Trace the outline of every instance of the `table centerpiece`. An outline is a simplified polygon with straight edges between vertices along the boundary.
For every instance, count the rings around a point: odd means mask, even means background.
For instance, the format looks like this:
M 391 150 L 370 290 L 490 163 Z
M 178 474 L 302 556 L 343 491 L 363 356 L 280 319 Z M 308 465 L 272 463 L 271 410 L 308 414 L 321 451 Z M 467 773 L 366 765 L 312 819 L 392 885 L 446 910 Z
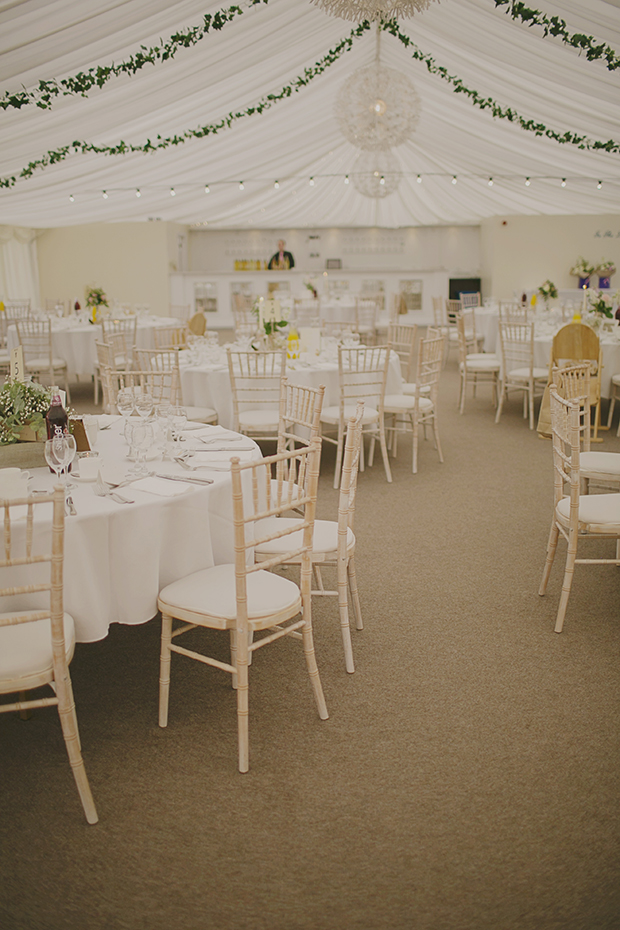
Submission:
M 542 297 L 545 303 L 545 307 L 547 307 L 549 300 L 558 298 L 558 292 L 554 283 L 548 279 L 538 288 L 538 292 Z
M 86 288 L 86 306 L 89 312 L 89 322 L 93 324 L 99 323 L 102 311 L 101 307 L 109 308 L 109 300 L 101 287 L 92 287 L 90 286 Z
M 610 260 L 601 260 L 596 269 L 596 272 L 598 276 L 598 283 L 599 289 L 605 289 L 610 288 L 610 278 L 616 271 L 615 263 Z
M 0 466 L 30 468 L 45 465 L 44 444 L 47 435 L 45 417 L 51 401 L 51 390 L 37 383 L 8 380 L 0 389 Z
M 579 288 L 590 287 L 590 279 L 595 270 L 594 266 L 590 263 L 586 261 L 583 257 L 579 257 L 570 270 L 570 274 L 579 277 Z

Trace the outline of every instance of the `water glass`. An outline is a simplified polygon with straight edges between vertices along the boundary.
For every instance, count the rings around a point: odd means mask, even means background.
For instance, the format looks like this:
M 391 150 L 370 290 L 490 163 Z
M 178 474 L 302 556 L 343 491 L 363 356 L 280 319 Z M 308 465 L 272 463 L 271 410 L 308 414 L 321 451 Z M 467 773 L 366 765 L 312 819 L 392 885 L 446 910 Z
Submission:
M 141 392 L 135 396 L 135 410 L 141 418 L 146 419 L 151 416 L 154 406 L 154 400 L 151 394 L 147 392 Z
M 117 396 L 116 405 L 119 412 L 125 419 L 129 418 L 133 412 L 135 407 L 135 396 L 133 391 L 127 387 L 119 391 Z

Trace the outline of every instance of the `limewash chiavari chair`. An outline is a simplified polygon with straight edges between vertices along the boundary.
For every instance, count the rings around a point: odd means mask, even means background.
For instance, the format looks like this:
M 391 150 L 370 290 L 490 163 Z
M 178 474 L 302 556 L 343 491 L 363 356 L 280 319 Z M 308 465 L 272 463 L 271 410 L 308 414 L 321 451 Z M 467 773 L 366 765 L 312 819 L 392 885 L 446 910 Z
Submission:
M 185 325 L 189 320 L 191 313 L 191 305 L 170 305 L 168 315 L 178 320 Z
M 593 442 L 603 441 L 597 438 L 600 424 L 601 377 L 603 364 L 599 337 L 590 326 L 582 323 L 569 323 L 556 332 L 553 338 L 549 370 L 549 382 L 552 378 L 552 371 L 554 367 L 563 367 L 588 360 L 591 362 L 590 393 L 590 406 L 596 406 L 596 411 L 594 419 Z
M 480 292 L 471 292 L 473 293 L 460 292 L 459 297 L 462 309 L 476 308 L 481 306 L 481 296 Z
M 185 407 L 188 420 L 200 422 L 207 424 L 215 424 L 218 420 L 218 414 L 214 409 L 207 406 L 188 406 L 184 404 L 179 363 L 179 349 L 135 349 L 135 356 L 137 367 L 143 371 L 162 372 L 174 369 L 177 371 L 177 380 L 176 398 L 172 403 Z
M 102 388 L 104 412 L 109 413 L 117 413 L 116 402 L 119 391 L 129 389 L 135 394 L 142 393 L 148 393 L 152 396 L 154 405 L 165 404 L 177 405 L 179 394 L 179 374 L 177 370 L 163 371 L 140 371 L 135 369 L 130 371 L 121 371 L 105 368 L 102 371 Z
M 411 381 L 415 351 L 415 346 L 417 331 L 417 325 L 394 322 L 390 322 L 388 328 L 387 341 L 393 351 L 399 356 L 404 393 L 415 393 L 415 386 Z
M 280 404 L 282 384 L 286 371 L 286 349 L 270 351 L 249 351 L 237 350 L 228 345 L 227 353 L 233 403 L 233 429 L 256 439 L 278 439 Z
M 153 340 L 155 349 L 169 349 L 185 347 L 187 340 L 187 329 L 186 325 L 168 324 L 153 327 Z
M 256 315 L 252 311 L 252 299 L 249 295 L 239 294 L 232 294 L 231 304 L 231 308 L 233 316 L 235 336 L 237 338 L 251 338 L 255 336 L 258 330 L 258 320 Z
M 497 406 L 498 387 L 500 368 L 500 362 L 496 355 L 467 351 L 476 345 L 475 330 L 467 327 L 470 310 L 459 314 L 457 320 L 457 332 L 459 340 L 459 365 L 460 377 L 459 412 L 463 414 L 464 410 L 467 385 L 470 379 L 473 385 L 473 393 L 475 397 L 477 383 L 491 383 L 493 402 Z
M 534 402 L 537 397 L 542 397 L 548 378 L 547 368 L 534 367 L 534 323 L 509 321 L 501 319 L 499 324 L 500 350 L 501 354 L 500 395 L 495 421 L 497 423 L 501 417 L 504 401 L 508 399 L 508 393 L 517 391 L 523 393 L 523 418 L 529 417 L 529 429 L 534 430 Z
M 119 320 L 101 320 L 102 336 L 102 341 L 110 346 L 113 354 L 115 368 L 121 370 L 128 370 L 132 367 L 133 353 L 136 342 L 137 319 L 134 317 L 129 319 Z
M 18 319 L 28 319 L 32 316 L 31 299 L 16 299 L 12 300 L 4 300 L 4 311 L 7 315 L 7 319 L 14 321 Z
M 387 425 L 386 429 L 391 439 L 392 454 L 396 457 L 398 433 L 408 432 L 412 433 L 412 473 L 417 474 L 418 458 L 419 432 L 420 424 L 425 431 L 427 426 L 432 426 L 435 443 L 440 463 L 444 463 L 440 442 L 437 419 L 437 403 L 438 385 L 443 363 L 445 338 L 440 331 L 429 327 L 425 338 L 421 339 L 418 352 L 418 367 L 414 394 L 404 394 L 386 395 L 384 405 Z
M 43 376 L 49 377 L 50 386 L 56 384 L 60 375 L 64 380 L 64 387 L 69 403 L 70 399 L 66 360 L 53 355 L 51 324 L 50 320 L 44 320 L 18 319 L 15 323 L 19 343 L 23 349 L 25 373 L 39 379 Z
M 298 327 L 316 326 L 320 326 L 320 298 L 295 298 L 293 306 L 293 318 Z
M 350 631 L 348 595 L 350 591 L 357 630 L 363 627 L 354 560 L 356 540 L 353 531 L 358 470 L 362 435 L 363 404 L 359 403 L 355 415 L 348 423 L 339 495 L 338 521 L 315 520 L 311 557 L 316 585 L 312 592 L 312 596 L 333 596 L 338 598 L 340 624 L 344 650 L 346 670 L 351 673 L 355 672 Z M 275 538 L 269 542 L 256 546 L 255 557 L 258 562 L 264 561 L 290 547 L 290 540 Z M 336 567 L 337 590 L 329 590 L 324 587 L 321 567 Z M 275 530 L 289 524 L 301 524 L 293 518 L 280 517 L 275 520 L 271 518 L 258 528 L 262 531 L 268 528 Z M 300 562 L 298 557 L 286 563 L 295 564 Z M 298 529 L 299 538 L 302 532 Z
M 540 596 L 545 594 L 555 556 L 560 534 L 568 544 L 561 595 L 555 625 L 555 632 L 562 632 L 576 564 L 603 564 L 620 565 L 620 493 L 581 495 L 580 446 L 580 401 L 562 398 L 553 385 L 549 391 L 550 403 L 554 474 L 554 510 L 549 537 L 545 565 L 539 591 Z M 578 546 L 586 539 L 613 539 L 616 544 L 616 558 L 577 558 Z
M 357 403 L 365 403 L 361 431 L 371 436 L 368 461 L 370 467 L 373 463 L 375 440 L 379 440 L 387 481 L 392 482 L 385 435 L 384 412 L 384 400 L 390 356 L 390 346 L 378 346 L 353 348 L 338 346 L 339 387 L 339 404 L 324 408 L 321 415 L 322 433 L 324 441 L 334 444 L 337 448 L 334 487 L 338 489 L 344 448 L 346 425 L 351 416 L 355 415 Z M 360 470 L 364 471 L 363 446 L 360 455 Z M 335 432 L 335 436 L 326 435 L 326 429 Z
M 83 761 L 69 669 L 75 646 L 75 632 L 73 618 L 63 610 L 63 570 L 65 503 L 63 488 L 57 487 L 52 494 L 0 502 L 4 527 L 0 566 L 0 597 L 9 599 L 9 610 L 0 613 L 0 694 L 18 694 L 17 702 L 0 704 L 0 712 L 27 712 L 34 707 L 57 706 L 70 764 L 87 821 L 93 825 L 98 819 Z M 26 692 L 50 685 L 54 696 L 28 699 Z M 51 542 L 49 538 L 49 522 L 35 520 L 35 513 L 44 514 L 51 505 Z
M 365 343 L 372 345 L 376 340 L 378 309 L 378 305 L 375 299 L 364 297 L 357 297 L 355 303 L 355 322 L 354 331 L 358 332 Z
M 302 641 L 307 668 L 320 718 L 327 719 L 328 715 L 315 656 L 312 629 L 311 585 L 312 567 L 311 559 L 320 455 L 320 442 L 314 439 L 310 445 L 251 462 L 240 463 L 236 456 L 231 459 L 231 468 L 235 553 L 235 562 L 198 571 L 165 587 L 159 594 L 158 607 L 162 615 L 159 708 L 159 726 L 167 727 L 172 653 L 178 653 L 229 673 L 237 692 L 238 764 L 240 773 L 249 770 L 248 708 L 248 667 L 250 657 L 259 649 L 287 635 Z M 177 636 L 200 627 L 228 632 L 231 640 L 231 662 L 225 662 L 177 644 Z M 289 547 L 261 563 L 255 563 L 252 554 L 254 549 L 276 539 L 290 539 Z M 271 570 L 294 559 L 301 562 L 300 585 Z M 305 507 L 302 522 L 291 521 L 292 526 L 280 516 L 291 509 L 293 503 Z M 282 474 L 285 470 L 289 477 L 273 484 L 273 467 Z M 264 521 L 276 517 L 275 526 L 264 530 Z M 173 620 L 179 620 L 182 625 L 173 630 Z
M 288 378 L 283 378 L 281 386 L 279 417 L 277 441 L 277 452 L 283 452 L 297 447 L 301 445 L 307 445 L 314 439 L 320 439 L 320 418 L 325 392 L 325 386 L 321 385 L 317 388 L 289 383 Z

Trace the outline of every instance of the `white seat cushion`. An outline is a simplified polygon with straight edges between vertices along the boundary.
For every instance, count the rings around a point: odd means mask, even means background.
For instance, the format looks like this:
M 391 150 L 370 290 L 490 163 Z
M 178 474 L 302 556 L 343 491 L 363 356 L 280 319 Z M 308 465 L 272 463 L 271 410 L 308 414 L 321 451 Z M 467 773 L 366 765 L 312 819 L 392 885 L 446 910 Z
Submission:
M 338 524 L 334 521 L 315 520 L 313 539 L 313 555 L 318 554 L 336 553 L 338 545 Z M 299 548 L 303 545 L 303 531 L 300 530 L 294 534 L 276 539 L 256 547 L 255 552 L 263 554 L 276 554 Z M 283 529 L 301 523 L 300 519 L 277 517 L 270 517 L 257 523 L 255 531 L 257 536 L 264 535 Z M 347 528 L 347 550 L 355 544 L 355 537 L 352 530 Z
M 474 358 L 467 356 L 466 363 L 467 370 L 473 372 L 489 372 L 487 373 L 499 372 L 500 366 L 498 359 L 494 356 Z M 461 370 L 464 363 L 460 363 Z
M 26 370 L 30 370 L 49 369 L 50 362 L 48 358 L 34 358 L 25 362 L 25 366 Z M 66 364 L 65 360 L 53 357 L 52 360 L 52 367 L 56 369 L 65 368 Z
M 328 423 L 338 423 L 340 416 L 340 407 L 335 405 L 323 408 L 321 415 L 321 421 Z M 365 405 L 362 420 L 362 425 L 366 425 L 379 419 L 379 412 L 374 408 Z M 350 406 L 345 405 L 344 412 L 344 417 L 346 423 L 356 412 L 356 407 L 352 405 Z
M 589 525 L 590 531 L 595 533 L 616 532 L 620 533 L 620 494 L 603 494 L 583 495 L 579 497 L 579 521 Z M 564 524 L 568 523 L 570 507 L 570 498 L 566 497 L 557 504 L 556 511 Z
M 415 397 L 404 394 L 395 394 L 393 395 L 386 395 L 384 401 L 384 408 L 385 412 L 412 411 L 415 406 Z M 419 410 L 423 412 L 430 410 L 434 406 L 429 397 L 419 397 Z
M 51 633 L 51 624 L 49 618 L 12 626 L 0 627 L 0 694 L 23 689 L 21 685 L 10 687 L 17 680 L 22 679 L 25 688 L 28 678 L 47 674 L 51 680 L 53 671 Z M 64 619 L 65 650 L 68 663 L 72 659 L 75 643 L 75 633 L 73 617 L 65 612 Z M 14 610 L 0 615 L 6 617 L 20 612 Z
M 580 469 L 586 477 L 593 477 L 597 475 L 601 477 L 606 475 L 617 476 L 620 480 L 620 453 L 610 453 L 590 451 L 580 453 Z
M 404 382 L 402 386 L 402 390 L 403 394 L 410 395 L 415 395 L 417 386 L 416 383 L 412 383 Z M 420 393 L 422 394 L 430 392 L 430 385 L 425 384 L 420 386 Z
M 279 411 L 271 409 L 258 409 L 260 410 L 239 411 L 239 423 L 242 430 L 246 429 L 263 430 L 263 431 L 270 430 L 277 431 L 279 423 Z
M 217 413 L 213 408 L 203 407 L 185 406 L 188 420 L 209 423 L 217 420 Z
M 217 566 L 194 573 L 167 586 L 160 593 L 158 603 L 164 613 L 167 607 L 203 614 L 220 621 L 216 624 L 208 624 L 224 628 L 230 627 L 236 618 L 235 567 L 232 563 Z M 300 591 L 295 583 L 276 574 L 261 570 L 247 576 L 248 616 L 250 622 L 260 628 L 261 620 L 281 611 L 294 610 L 300 602 Z
M 530 374 L 529 368 L 523 367 L 524 368 L 519 368 L 509 371 L 507 376 L 509 380 L 522 380 L 526 381 L 529 380 Z M 548 377 L 548 369 L 537 367 L 533 367 L 533 380 L 543 380 L 547 381 Z
M 616 374 L 614 374 L 611 379 L 613 384 L 618 385 L 620 385 L 620 373 Z

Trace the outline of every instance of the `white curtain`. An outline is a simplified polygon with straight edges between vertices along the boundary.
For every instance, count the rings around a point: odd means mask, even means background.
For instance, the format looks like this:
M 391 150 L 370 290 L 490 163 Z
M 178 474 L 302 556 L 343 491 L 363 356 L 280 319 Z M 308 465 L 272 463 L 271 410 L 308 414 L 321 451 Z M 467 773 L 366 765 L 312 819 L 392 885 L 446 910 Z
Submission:
M 40 230 L 11 226 L 0 226 L 0 298 L 5 299 L 18 299 L 27 298 L 31 300 L 31 307 L 37 308 L 40 302 L 36 237 L 40 234 Z

